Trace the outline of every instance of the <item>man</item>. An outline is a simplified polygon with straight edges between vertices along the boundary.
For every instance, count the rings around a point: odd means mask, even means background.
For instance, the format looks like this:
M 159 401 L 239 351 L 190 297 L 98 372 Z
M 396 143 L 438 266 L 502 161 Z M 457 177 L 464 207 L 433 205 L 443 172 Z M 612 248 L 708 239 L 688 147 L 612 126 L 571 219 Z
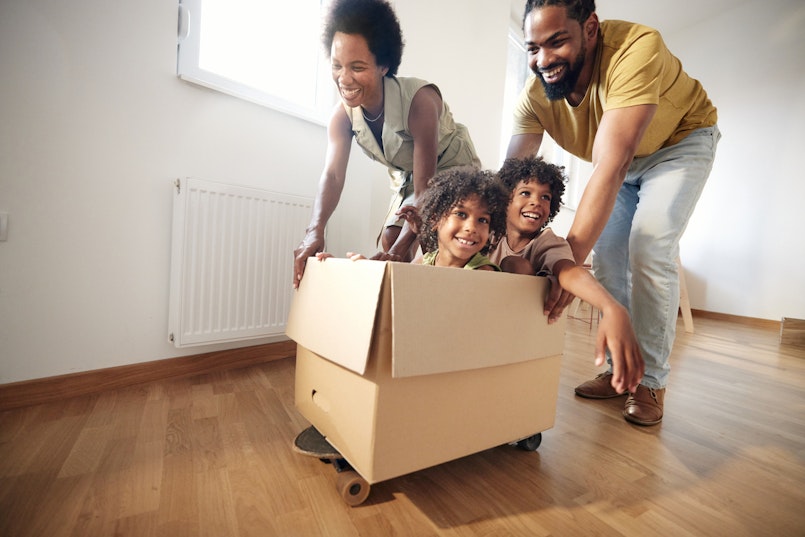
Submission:
M 675 336 L 679 297 L 677 259 L 681 237 L 710 172 L 720 134 L 717 127 L 717 113 L 700 83 L 685 73 L 656 30 L 624 21 L 598 21 L 594 0 L 526 0 L 524 31 L 530 69 L 537 75 L 528 81 L 516 108 L 513 133 L 506 156 L 510 158 L 536 154 L 546 133 L 568 152 L 593 163 L 593 170 L 567 237 L 577 263 L 582 263 L 593 249 L 593 271 L 605 288 L 629 310 L 645 361 L 645 375 L 636 390 L 624 385 L 622 371 L 611 369 L 575 388 L 577 396 L 599 399 L 627 396 L 623 414 L 626 420 L 643 426 L 661 423 L 671 347 Z M 573 296 L 563 291 L 550 315 L 559 316 Z

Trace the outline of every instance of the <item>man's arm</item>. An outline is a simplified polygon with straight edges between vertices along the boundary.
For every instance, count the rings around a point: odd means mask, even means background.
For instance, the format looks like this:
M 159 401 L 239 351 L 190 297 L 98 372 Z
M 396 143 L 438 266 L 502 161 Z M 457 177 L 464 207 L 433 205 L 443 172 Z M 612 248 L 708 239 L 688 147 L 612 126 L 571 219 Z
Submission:
M 601 366 L 606 362 L 606 350 L 609 350 L 612 360 L 612 387 L 619 392 L 635 391 L 644 373 L 644 363 L 638 342 L 632 326 L 630 317 L 625 307 L 618 303 L 586 269 L 567 260 L 561 260 L 554 265 L 554 271 L 562 288 L 576 295 L 596 308 L 602 313 L 596 339 L 595 352 L 595 364 Z
M 535 156 L 539 150 L 542 142 L 543 136 L 542 134 L 516 134 L 511 137 L 507 150 L 506 158 L 521 158 Z
M 593 172 L 582 196 L 572 225 L 567 237 L 572 249 L 577 264 L 582 264 L 589 254 L 607 222 L 614 206 L 615 200 L 640 142 L 657 109 L 657 105 L 638 105 L 618 109 L 608 110 L 604 114 L 594 141 L 592 154 Z

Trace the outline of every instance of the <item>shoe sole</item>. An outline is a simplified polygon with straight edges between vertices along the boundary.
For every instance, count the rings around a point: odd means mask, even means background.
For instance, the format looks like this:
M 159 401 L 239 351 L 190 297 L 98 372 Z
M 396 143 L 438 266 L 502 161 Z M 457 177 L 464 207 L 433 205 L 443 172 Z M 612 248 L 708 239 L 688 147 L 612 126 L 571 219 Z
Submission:
M 583 398 L 600 400 L 605 399 L 611 399 L 621 397 L 628 395 L 628 392 L 624 392 L 619 394 L 607 395 L 598 395 L 588 394 L 577 391 L 574 391 L 576 395 Z
M 654 421 L 647 421 L 639 420 L 633 417 L 624 414 L 625 420 L 631 423 L 641 426 L 652 426 L 661 423 L 662 418 Z

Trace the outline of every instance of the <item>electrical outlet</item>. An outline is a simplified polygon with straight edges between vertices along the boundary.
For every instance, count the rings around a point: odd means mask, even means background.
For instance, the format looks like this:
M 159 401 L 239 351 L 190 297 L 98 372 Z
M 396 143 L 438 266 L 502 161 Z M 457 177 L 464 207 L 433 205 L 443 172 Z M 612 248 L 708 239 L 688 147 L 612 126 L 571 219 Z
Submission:
M 7 241 L 8 231 L 8 213 L 4 212 L 0 212 L 0 241 Z

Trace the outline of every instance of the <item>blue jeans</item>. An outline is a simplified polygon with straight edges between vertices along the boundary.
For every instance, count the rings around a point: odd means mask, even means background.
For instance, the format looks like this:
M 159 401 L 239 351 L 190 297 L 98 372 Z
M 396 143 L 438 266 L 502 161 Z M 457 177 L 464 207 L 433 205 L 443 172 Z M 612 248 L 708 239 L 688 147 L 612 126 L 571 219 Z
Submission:
M 676 260 L 679 254 L 679 243 L 710 173 L 721 134 L 716 126 L 695 130 L 678 143 L 646 157 L 636 158 L 631 165 L 618 194 L 612 214 L 594 247 L 593 268 L 596 278 L 614 297 L 629 310 L 646 365 L 645 374 L 641 384 L 656 389 L 666 387 L 670 369 L 669 358 L 675 337 L 679 303 L 679 280 Z

